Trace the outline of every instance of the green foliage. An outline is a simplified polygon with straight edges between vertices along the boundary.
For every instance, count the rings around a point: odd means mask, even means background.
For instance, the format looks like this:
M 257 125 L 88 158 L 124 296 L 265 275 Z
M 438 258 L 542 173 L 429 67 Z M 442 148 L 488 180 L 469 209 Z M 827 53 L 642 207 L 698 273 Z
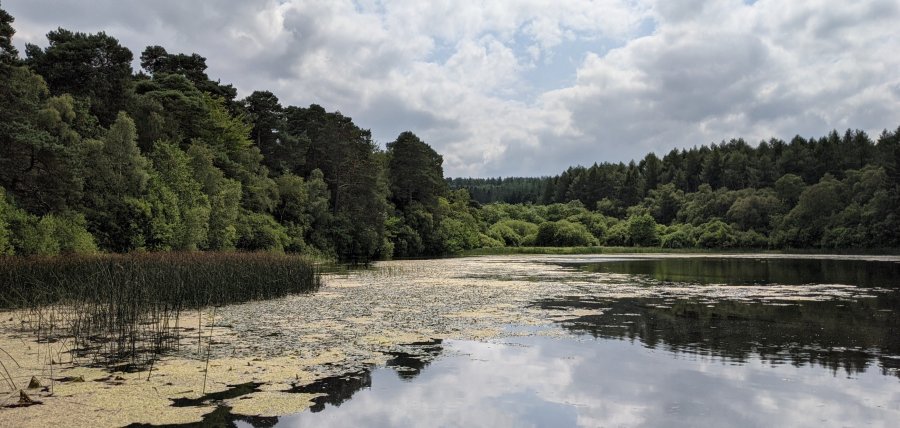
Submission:
M 676 224 L 666 228 L 660 237 L 660 246 L 663 248 L 692 248 L 697 246 L 697 242 L 693 226 L 686 224 Z
M 794 174 L 785 174 L 774 183 L 774 190 L 781 201 L 787 206 L 795 206 L 806 185 L 800 177 Z
M 4 10 L 0 8 L 0 65 L 12 65 L 18 61 L 18 52 L 12 43 L 12 39 L 15 33 L 12 23 L 14 22 L 14 18 Z
M 749 230 L 764 231 L 770 229 L 772 220 L 776 215 L 781 214 L 783 205 L 775 195 L 770 192 L 759 191 L 740 196 L 736 199 L 726 214 L 726 218 L 737 226 L 740 230 Z
M 124 113 L 120 113 L 102 141 L 91 140 L 86 142 L 84 149 L 84 159 L 93 167 L 85 170 L 85 182 L 84 211 L 88 224 L 88 228 L 97 239 L 102 248 L 117 251 L 126 251 L 146 247 L 153 211 L 149 203 L 143 199 L 148 187 L 153 170 L 150 161 L 141 154 L 136 143 L 136 129 L 133 121 Z
M 697 245 L 702 247 L 711 248 L 728 248 L 736 246 L 737 242 L 737 237 L 732 227 L 726 223 L 720 220 L 713 220 L 697 227 L 694 233 L 697 237 Z
M 657 232 L 657 223 L 651 215 L 647 214 L 643 214 L 630 217 L 627 221 L 628 240 L 631 245 L 640 246 L 654 246 L 659 244 L 659 238 Z
M 7 218 L 13 208 L 6 199 L 5 190 L 0 186 L 0 256 L 13 254 L 13 248 L 10 239 L 10 235 L 9 222 Z
M 469 206 L 470 197 L 465 190 L 457 190 L 448 194 L 448 199 L 438 197 L 438 212 L 441 220 L 438 229 L 438 235 L 444 251 L 451 254 L 478 247 L 482 240 L 479 223 L 476 217 L 477 210 Z
M 597 240 L 584 225 L 564 220 L 558 221 L 549 221 L 541 224 L 538 229 L 534 244 L 538 246 L 593 246 L 599 244 Z
M 234 87 L 210 79 L 203 55 L 170 53 L 160 46 L 148 46 L 140 56 L 143 73 L 131 74 L 132 53 L 105 33 L 87 34 L 60 29 L 50 32 L 46 49 L 29 44 L 22 62 L 11 42 L 13 17 L 0 9 L 0 186 L 0 254 L 41 254 L 149 250 L 266 250 L 307 252 L 363 263 L 379 257 L 422 257 L 470 251 L 480 247 L 572 246 L 609 245 L 677 248 L 900 247 L 900 130 L 882 133 L 875 143 L 862 131 L 831 132 L 819 139 L 766 140 L 753 147 L 742 139 L 643 157 L 640 161 L 573 166 L 553 177 L 443 178 L 443 157 L 411 132 L 403 132 L 382 151 L 367 130 L 340 113 L 317 106 L 283 106 L 273 92 L 259 90 L 236 102 Z
M 170 224 L 165 226 L 167 238 L 159 241 L 158 249 L 195 250 L 206 246 L 211 209 L 209 197 L 203 193 L 201 184 L 196 180 L 191 164 L 191 157 L 172 143 L 157 141 L 150 155 L 155 171 L 150 188 L 150 196 L 156 200 L 158 214 L 154 213 L 154 219 L 171 217 Z
M 611 226 L 608 230 L 604 244 L 612 246 L 625 246 L 629 245 L 629 223 L 626 221 L 619 221 Z
M 46 218 L 40 218 L 29 214 L 22 210 L 17 209 L 7 213 L 6 218 L 11 231 L 10 241 L 14 254 L 28 256 L 34 255 L 43 256 L 49 256 L 59 254 L 60 250 L 59 243 L 53 236 L 53 221 Z
M 435 205 L 438 197 L 444 196 L 447 191 L 443 177 L 442 160 L 441 156 L 411 132 L 402 132 L 395 141 L 387 144 L 387 151 L 389 158 L 388 172 L 390 179 L 391 198 L 396 207 L 402 210 L 412 201 L 416 201 L 427 207 Z
M 45 50 L 29 43 L 26 48 L 26 64 L 43 77 L 54 95 L 68 94 L 90 100 L 90 110 L 99 120 L 102 125 L 107 125 L 116 120 L 116 115 L 125 108 L 130 90 L 132 73 L 131 64 L 133 56 L 130 50 L 120 45 L 118 40 L 101 32 L 94 34 L 74 32 L 60 28 L 47 34 L 49 45 Z
M 256 251 L 261 250 L 268 250 L 283 251 L 285 244 L 290 241 L 289 237 L 285 228 L 280 224 L 270 215 L 244 211 L 239 218 L 236 230 L 237 232 L 237 247 L 244 250 Z
M 40 217 L 32 215 L 10 203 L 5 196 L 5 192 L 0 187 L 0 255 L 35 255 L 48 256 L 60 254 L 87 253 L 93 253 L 97 251 L 97 247 L 93 237 L 87 230 L 84 217 L 77 213 L 67 213 L 60 215 L 54 215 L 50 214 Z
M 671 183 L 662 185 L 657 188 L 650 191 L 644 203 L 658 224 L 670 224 L 676 217 L 683 203 L 684 197 L 684 192 L 679 189 L 678 190 L 674 184 Z
M 486 235 L 494 240 L 502 243 L 506 246 L 522 246 L 530 236 L 536 236 L 539 228 L 536 224 L 520 220 L 513 220 L 509 219 L 500 221 L 490 226 Z
M 566 220 L 584 225 L 594 237 L 601 241 L 603 240 L 609 225 L 612 219 L 598 213 L 589 212 L 585 210 L 584 212 L 568 217 Z

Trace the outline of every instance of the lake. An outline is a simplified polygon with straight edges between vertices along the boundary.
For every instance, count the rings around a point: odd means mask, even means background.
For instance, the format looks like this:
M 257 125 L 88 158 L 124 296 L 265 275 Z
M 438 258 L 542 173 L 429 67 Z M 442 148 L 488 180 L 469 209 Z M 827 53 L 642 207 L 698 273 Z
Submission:
M 561 337 L 518 337 L 487 342 L 453 341 L 442 343 L 445 354 L 410 378 L 388 368 L 375 369 L 368 384 L 345 403 L 283 418 L 278 425 L 297 426 L 568 426 L 891 426 L 900 420 L 900 328 L 898 284 L 900 265 L 895 261 L 764 258 L 665 258 L 613 259 L 587 257 L 575 259 L 558 258 L 540 261 L 597 274 L 596 285 L 582 279 L 579 287 L 588 292 L 536 301 L 534 305 L 561 311 L 589 311 L 558 323 L 573 334 Z M 645 288 L 639 297 L 629 297 L 604 287 L 610 276 Z
M 769 426 L 897 426 L 900 409 L 900 258 L 879 256 L 692 255 L 595 255 L 587 256 L 493 256 L 450 259 L 378 262 L 372 269 L 330 274 L 316 293 L 217 308 L 209 328 L 217 333 L 202 350 L 210 355 L 207 393 L 183 385 L 199 381 L 196 342 L 157 367 L 159 374 L 139 382 L 125 376 L 123 388 L 146 388 L 149 381 L 165 398 L 147 398 L 143 406 L 165 406 L 151 416 L 135 413 L 117 421 L 188 426 L 198 420 L 240 426 Z M 46 405 L 19 409 L 53 421 Z M 0 422 L 10 413 L 1 410 Z

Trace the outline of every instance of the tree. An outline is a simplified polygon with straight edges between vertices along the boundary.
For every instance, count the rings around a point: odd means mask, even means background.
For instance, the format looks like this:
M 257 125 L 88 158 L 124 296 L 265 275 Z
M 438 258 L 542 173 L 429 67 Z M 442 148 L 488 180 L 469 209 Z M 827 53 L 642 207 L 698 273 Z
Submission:
M 803 192 L 806 186 L 803 180 L 799 176 L 792 174 L 786 174 L 775 182 L 774 187 L 776 194 L 785 206 L 789 208 L 793 207 L 797 202 L 800 196 Z
M 653 246 L 658 245 L 659 240 L 656 228 L 657 224 L 651 215 L 647 214 L 633 216 L 628 219 L 628 234 L 631 244 L 637 246 Z
M 650 211 L 657 223 L 664 224 L 670 224 L 676 217 L 683 203 L 684 193 L 675 187 L 675 184 L 669 184 L 661 185 L 655 189 L 651 190 L 644 204 L 650 209 Z
M 66 95 L 50 98 L 46 87 L 41 78 L 26 68 L 0 65 L 0 73 L 7 78 L 0 80 L 0 140 L 0 184 L 17 199 L 21 207 L 32 213 L 41 214 L 75 208 L 81 196 L 82 183 L 79 174 L 79 161 L 77 153 L 81 138 L 71 129 L 77 117 L 72 98 Z
M 70 94 L 76 97 L 82 97 L 90 101 L 90 110 L 104 126 L 111 124 L 119 111 L 125 110 L 131 84 L 131 63 L 133 56 L 130 50 L 120 45 L 118 40 L 101 32 L 94 34 L 74 32 L 60 28 L 47 34 L 49 46 L 44 49 L 32 44 L 26 46 L 26 64 L 45 79 L 53 95 Z
M 338 113 L 329 113 L 316 104 L 307 108 L 289 107 L 284 110 L 289 134 L 309 138 L 309 145 L 305 162 L 296 174 L 307 178 L 316 168 L 321 171 L 330 191 L 331 225 L 328 230 L 330 240 L 336 253 L 340 259 L 365 262 L 377 257 L 383 247 L 387 209 L 388 186 L 383 159 L 371 138 L 371 132 L 358 127 L 348 118 Z
M 152 213 L 149 204 L 143 199 L 153 171 L 150 162 L 141 154 L 136 142 L 136 130 L 134 122 L 124 112 L 119 114 L 103 141 L 92 140 L 85 143 L 85 160 L 94 167 L 85 170 L 85 190 L 84 207 L 89 229 L 104 249 L 122 252 L 144 247 L 147 241 Z
M 14 19 L 9 13 L 2 9 L 0 9 L 0 65 L 13 65 L 18 62 L 18 52 L 12 43 L 12 39 L 15 33 L 15 30 L 12 26 Z
M 292 172 L 299 171 L 304 162 L 305 155 L 310 140 L 292 135 L 287 130 L 283 109 L 275 95 L 268 91 L 254 91 L 251 95 L 244 99 L 240 103 L 247 113 L 248 118 L 253 125 L 249 136 L 260 150 L 263 156 L 263 162 L 270 170 L 278 172 Z
M 654 153 L 650 153 L 640 162 L 640 167 L 645 184 L 645 189 L 648 191 L 656 188 L 659 183 L 660 185 L 660 176 L 662 172 L 662 165 L 658 157 Z
M 235 97 L 237 93 L 235 88 L 230 85 L 223 85 L 210 79 L 206 73 L 207 66 L 205 57 L 194 53 L 190 55 L 182 54 L 170 54 L 162 47 L 157 45 L 147 47 L 141 55 L 141 67 L 155 77 L 165 74 L 180 75 L 192 82 L 197 88 L 213 96 L 221 98 L 230 103 Z
M 195 175 L 191 165 L 191 158 L 183 151 L 174 144 L 163 141 L 158 141 L 150 155 L 159 185 L 171 193 L 174 198 L 174 228 L 171 241 L 163 243 L 163 247 L 179 250 L 196 250 L 206 246 L 208 235 L 209 221 L 211 208 L 208 196 L 202 190 L 201 184 L 195 179 Z
M 443 178 L 442 157 L 413 133 L 408 131 L 400 134 L 395 141 L 387 144 L 387 151 L 389 158 L 389 170 L 391 198 L 395 205 L 401 210 L 412 201 L 417 201 L 426 206 L 435 206 L 437 198 L 445 195 L 447 191 L 447 185 Z

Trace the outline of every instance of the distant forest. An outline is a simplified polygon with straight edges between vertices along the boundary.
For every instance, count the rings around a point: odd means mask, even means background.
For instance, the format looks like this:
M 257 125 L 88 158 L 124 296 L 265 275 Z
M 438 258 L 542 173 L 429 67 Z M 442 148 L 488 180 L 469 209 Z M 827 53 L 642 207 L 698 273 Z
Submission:
M 347 261 L 453 254 L 482 247 L 616 245 L 728 248 L 852 248 L 900 246 L 900 176 L 900 130 L 882 133 L 875 142 L 861 131 L 831 134 L 819 139 L 770 140 L 753 147 L 741 140 L 670 153 L 660 159 L 651 153 L 639 162 L 573 167 L 552 178 L 444 179 L 441 156 L 411 132 L 403 132 L 383 150 L 351 118 L 314 104 L 307 107 L 283 106 L 275 94 L 261 89 L 240 100 L 234 87 L 207 76 L 206 58 L 194 53 L 172 53 L 162 46 L 148 46 L 139 56 L 141 70 L 132 70 L 133 53 L 106 33 L 86 34 L 60 28 L 47 34 L 48 46 L 27 45 L 23 57 L 13 45 L 14 17 L 0 11 L 0 255 L 37 255 L 102 252 L 263 250 L 312 253 Z
M 493 179 L 457 178 L 446 180 L 452 189 L 466 189 L 479 204 L 520 204 L 547 205 L 573 202 L 605 217 L 624 221 L 604 220 L 608 227 L 600 242 L 618 245 L 660 245 L 667 247 L 849 248 L 876 247 L 897 247 L 900 242 L 900 133 L 900 128 L 893 132 L 884 131 L 875 142 L 865 132 L 848 130 L 840 135 L 836 130 L 821 138 L 794 137 L 790 142 L 774 139 L 760 142 L 755 148 L 742 139 L 684 150 L 672 150 L 661 159 L 651 152 L 638 163 L 606 163 L 572 167 L 554 177 Z M 640 239 L 628 235 L 625 224 L 639 219 L 654 224 L 657 233 Z

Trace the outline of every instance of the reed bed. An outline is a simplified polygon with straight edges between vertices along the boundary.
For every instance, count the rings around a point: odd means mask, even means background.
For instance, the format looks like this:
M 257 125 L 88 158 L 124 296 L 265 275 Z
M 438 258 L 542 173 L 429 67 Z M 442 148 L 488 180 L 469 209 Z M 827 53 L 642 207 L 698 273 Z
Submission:
M 86 358 L 98 365 L 125 365 L 137 368 L 148 366 L 162 354 L 180 344 L 180 334 L 186 327 L 178 323 L 185 311 L 255 300 L 269 299 L 317 290 L 321 283 L 318 264 L 308 257 L 274 253 L 158 253 L 53 257 L 49 258 L 0 258 L 0 308 L 18 311 L 22 316 L 22 326 L 36 334 L 39 341 L 61 344 L 73 359 Z

